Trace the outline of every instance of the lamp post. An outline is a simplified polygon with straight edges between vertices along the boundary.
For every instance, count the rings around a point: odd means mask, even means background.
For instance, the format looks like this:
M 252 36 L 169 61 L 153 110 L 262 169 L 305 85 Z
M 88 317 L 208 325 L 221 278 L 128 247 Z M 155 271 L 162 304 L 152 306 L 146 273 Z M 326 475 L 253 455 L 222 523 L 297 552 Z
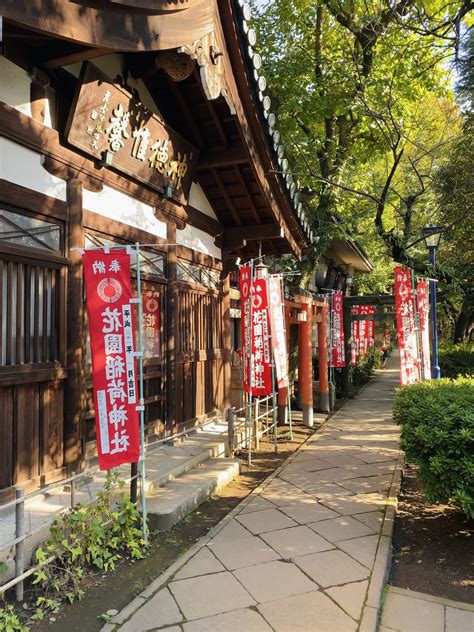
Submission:
M 433 337 L 432 366 L 431 371 L 433 379 L 440 379 L 440 369 L 438 361 L 438 341 L 437 324 L 436 301 L 436 280 L 432 279 L 430 281 L 431 307 L 432 315 Z M 439 246 L 441 236 L 444 231 L 444 226 L 433 226 L 431 223 L 430 226 L 422 228 L 421 232 L 425 245 L 429 251 L 429 260 L 434 269 L 436 262 L 436 251 Z

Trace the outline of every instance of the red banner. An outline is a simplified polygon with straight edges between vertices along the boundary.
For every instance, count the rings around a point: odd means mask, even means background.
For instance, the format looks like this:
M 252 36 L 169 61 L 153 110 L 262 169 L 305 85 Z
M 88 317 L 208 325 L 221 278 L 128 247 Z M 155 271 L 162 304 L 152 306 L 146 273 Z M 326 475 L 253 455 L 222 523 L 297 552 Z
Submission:
M 240 268 L 240 286 L 241 308 L 241 325 L 242 347 L 243 378 L 244 388 L 245 392 L 250 392 L 250 368 L 251 346 L 251 304 L 250 300 L 251 280 L 251 269 L 250 265 L 245 265 Z
M 91 345 L 92 369 L 98 457 L 100 470 L 104 470 L 125 463 L 137 462 L 140 456 L 139 423 L 137 410 L 138 398 L 135 370 L 134 341 L 134 331 L 132 321 L 130 266 L 130 255 L 123 251 L 107 253 L 101 250 L 84 251 L 83 260 Z
M 411 270 L 398 265 L 394 270 L 395 280 L 395 295 L 397 322 L 397 328 L 400 356 L 400 380 L 402 386 L 412 384 L 418 382 L 420 378 L 419 364 L 417 353 L 416 328 L 411 275 Z
M 355 365 L 358 358 L 362 355 L 366 355 L 370 347 L 374 347 L 375 343 L 375 324 L 373 319 L 369 320 L 362 319 L 360 320 L 352 321 L 352 329 L 351 327 L 353 341 L 352 345 L 351 364 Z M 361 316 L 373 316 L 376 310 L 374 305 L 357 305 L 351 308 L 352 315 Z
M 161 351 L 160 346 L 160 330 L 161 322 L 160 295 L 159 291 L 147 290 L 142 293 L 143 304 L 142 317 L 142 322 L 144 337 L 144 356 L 148 358 L 160 356 Z
M 270 330 L 267 287 L 267 280 L 261 279 L 255 279 L 253 283 L 251 295 L 252 295 L 251 323 L 252 335 L 251 378 L 251 386 L 250 391 L 253 396 L 263 396 L 268 395 L 273 392 L 272 384 L 271 365 L 270 342 L 269 336 Z
M 423 378 L 427 380 L 431 379 L 430 347 L 429 326 L 429 310 L 428 283 L 424 280 L 419 280 L 417 286 L 417 303 L 420 321 L 421 342 L 422 350 L 422 368 Z
M 332 352 L 332 366 L 338 368 L 345 367 L 345 341 L 343 325 L 343 296 L 342 292 L 335 292 L 333 296 L 332 331 L 333 329 Z
M 353 320 L 351 323 L 351 365 L 356 367 L 357 360 L 359 356 L 358 351 L 358 321 Z
M 275 365 L 278 388 L 283 388 L 288 386 L 288 358 L 286 340 L 286 328 L 282 296 L 281 279 L 278 275 L 271 275 L 268 282 L 271 334 L 271 339 L 273 354 Z

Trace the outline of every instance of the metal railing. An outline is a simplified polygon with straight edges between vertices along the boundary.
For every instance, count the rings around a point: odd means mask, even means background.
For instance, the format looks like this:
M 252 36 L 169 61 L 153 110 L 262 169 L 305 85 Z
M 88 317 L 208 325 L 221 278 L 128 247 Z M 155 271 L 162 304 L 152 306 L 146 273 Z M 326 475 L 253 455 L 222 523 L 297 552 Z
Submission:
M 0 586 L 0 596 L 8 590 L 16 586 L 16 597 L 18 601 L 22 601 L 24 592 L 24 581 L 41 567 L 53 561 L 54 557 L 49 558 L 42 563 L 25 570 L 25 543 L 27 539 L 50 527 L 57 518 L 74 507 L 76 503 L 77 482 L 84 477 L 88 478 L 100 472 L 99 467 L 94 467 L 72 475 L 33 492 L 25 496 L 25 490 L 21 487 L 16 488 L 16 498 L 0 505 L 0 515 L 6 511 L 15 508 L 15 534 L 14 538 L 5 543 L 0 543 L 0 552 L 14 547 L 14 553 L 13 558 L 15 565 L 13 578 L 4 584 Z M 70 502 L 52 516 L 49 520 L 47 519 L 38 526 L 27 531 L 26 527 L 25 504 L 36 497 L 50 494 L 53 490 L 70 484 Z M 189 429 L 165 437 L 147 445 L 145 449 L 146 453 L 151 454 L 160 446 L 182 437 L 186 437 L 198 431 L 203 427 L 218 420 L 224 421 L 223 416 L 218 416 L 214 419 L 208 419 Z M 142 477 L 138 472 L 133 476 L 127 476 L 124 480 L 126 485 Z M 95 502 L 96 496 L 82 503 L 87 506 Z M 111 488 L 119 488 L 119 482 Z
M 31 493 L 26 496 L 23 488 L 16 488 L 16 498 L 0 505 L 0 515 L 10 509 L 15 508 L 15 534 L 14 538 L 5 543 L 0 544 L 0 552 L 14 547 L 14 577 L 0 587 L 0 595 L 16 586 L 16 599 L 22 602 L 24 595 L 24 580 L 34 574 L 39 568 L 52 562 L 56 556 L 51 556 L 39 564 L 33 565 L 25 571 L 25 543 L 27 539 L 50 527 L 59 516 L 76 506 L 77 482 L 83 478 L 89 478 L 100 471 L 98 467 L 94 467 L 68 477 Z M 190 436 L 209 424 L 227 420 L 228 448 L 228 453 L 233 456 L 235 450 L 241 446 L 258 445 L 258 439 L 273 429 L 273 418 L 274 406 L 269 406 L 270 401 L 275 399 L 272 395 L 259 399 L 255 399 L 252 403 L 255 408 L 252 427 L 248 426 L 245 419 L 237 426 L 238 416 L 245 417 L 246 413 L 246 407 L 237 409 L 231 408 L 226 411 L 225 420 L 222 415 L 212 419 L 208 419 L 191 428 L 158 440 L 146 446 L 146 453 L 151 454 L 160 446 L 182 437 Z M 36 497 L 47 495 L 57 488 L 70 485 L 69 494 L 69 503 L 48 519 L 36 527 L 26 531 L 26 525 L 25 504 Z M 138 473 L 133 476 L 127 476 L 124 481 L 127 485 L 134 480 L 140 479 L 142 475 Z M 236 442 L 235 438 L 235 430 L 239 427 L 243 429 L 242 437 Z M 87 506 L 95 502 L 96 496 L 82 503 Z M 112 485 L 112 489 L 117 489 L 122 482 Z M 265 412 L 260 412 L 262 404 L 266 404 Z M 268 424 L 259 424 L 264 419 L 268 420 Z

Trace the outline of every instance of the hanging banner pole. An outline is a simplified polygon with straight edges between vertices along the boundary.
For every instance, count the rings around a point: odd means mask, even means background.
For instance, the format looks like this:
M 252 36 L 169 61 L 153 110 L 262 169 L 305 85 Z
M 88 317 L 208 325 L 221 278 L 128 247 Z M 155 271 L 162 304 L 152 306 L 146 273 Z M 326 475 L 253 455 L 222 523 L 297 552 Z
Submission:
M 429 340 L 429 322 L 428 324 L 429 314 L 428 285 L 427 281 L 423 279 L 419 279 L 417 285 L 417 301 L 420 323 L 420 332 L 422 355 L 422 369 L 421 374 L 423 379 L 427 380 L 431 379 L 430 349 Z
M 145 409 L 144 402 L 143 363 L 143 312 L 141 286 L 141 278 L 140 245 L 137 241 L 135 245 L 136 249 L 137 279 L 138 309 L 138 340 L 139 380 L 139 407 L 138 407 L 140 418 L 140 445 L 141 449 L 140 462 L 140 472 L 141 484 L 140 489 L 141 493 L 143 538 L 146 544 L 148 543 L 147 516 L 147 507 L 145 483 L 146 472 L 145 459 L 145 441 L 144 424 L 145 426 L 144 413 Z
M 253 407 L 252 404 L 252 390 L 254 381 L 253 360 L 252 320 L 253 302 L 253 259 L 250 263 L 249 307 L 249 321 L 247 333 L 249 344 L 249 373 L 248 414 L 248 444 L 247 448 L 248 452 L 248 466 L 251 467 L 252 463 L 252 443 L 253 439 L 252 432 L 253 427 L 252 418 Z
M 148 540 L 146 518 L 144 428 L 142 321 L 139 245 L 136 243 L 138 298 L 132 298 L 130 261 L 133 250 L 131 246 L 106 246 L 102 249 L 83 249 L 82 253 L 91 345 L 93 386 L 99 468 L 104 471 L 126 463 L 136 464 L 140 459 L 142 483 L 141 487 L 142 505 L 143 538 L 146 544 Z M 138 304 L 138 351 L 134 351 L 134 334 L 132 304 Z M 137 387 L 135 360 L 139 357 L 139 378 Z M 136 466 L 131 470 L 136 472 Z

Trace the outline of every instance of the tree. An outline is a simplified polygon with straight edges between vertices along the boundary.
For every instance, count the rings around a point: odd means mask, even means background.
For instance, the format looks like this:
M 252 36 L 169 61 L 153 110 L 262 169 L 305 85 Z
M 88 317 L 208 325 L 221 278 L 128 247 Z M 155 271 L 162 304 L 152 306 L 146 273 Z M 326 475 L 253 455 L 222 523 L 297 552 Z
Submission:
M 341 212 L 349 226 L 363 227 L 371 243 L 377 243 L 380 256 L 410 265 L 421 273 L 433 273 L 424 262 L 425 255 L 408 249 L 420 226 L 438 213 L 433 183 L 447 148 L 458 132 L 457 116 L 447 78 L 446 61 L 457 55 L 463 23 L 471 6 L 470 2 L 441 3 L 437 0 L 400 0 L 390 3 L 379 0 L 274 0 L 258 10 L 256 23 L 261 35 L 260 44 L 283 135 L 292 148 L 291 170 L 299 175 L 300 181 L 315 190 L 311 215 L 312 226 L 324 238 L 303 264 L 303 273 L 309 273 L 329 238 L 325 229 L 335 211 Z
M 440 205 L 440 221 L 449 228 L 443 241 L 441 254 L 447 261 L 453 277 L 459 281 L 457 287 L 451 288 L 447 303 L 448 314 L 455 318 L 454 331 L 454 342 L 462 342 L 470 337 L 474 329 L 474 213 L 474 113 L 473 109 L 474 91 L 474 33 L 472 30 L 465 39 L 465 43 L 461 48 L 457 63 L 459 77 L 456 90 L 461 109 L 462 126 L 460 135 L 450 149 L 445 164 L 439 169 L 435 186 Z

